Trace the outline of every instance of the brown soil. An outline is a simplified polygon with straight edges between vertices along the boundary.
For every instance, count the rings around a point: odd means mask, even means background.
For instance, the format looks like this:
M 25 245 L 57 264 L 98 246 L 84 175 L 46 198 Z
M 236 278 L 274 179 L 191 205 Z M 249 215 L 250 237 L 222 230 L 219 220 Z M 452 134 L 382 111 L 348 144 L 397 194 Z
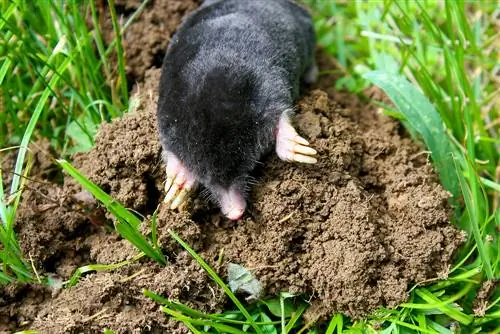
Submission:
M 0 295 L 0 332 L 28 328 L 38 329 L 42 333 L 80 332 L 93 333 L 108 327 L 117 332 L 154 332 L 187 333 L 183 326 L 163 316 L 156 304 L 142 297 L 142 289 L 146 288 L 206 312 L 221 311 L 226 304 L 225 295 L 193 259 L 171 239 L 167 230 L 173 229 L 225 278 L 228 262 L 238 263 L 253 271 L 265 288 L 268 295 L 286 291 L 312 296 L 307 316 L 311 319 L 327 317 L 337 310 L 355 318 L 363 317 L 381 305 L 392 307 L 405 300 L 409 284 L 437 277 L 445 277 L 454 252 L 464 239 L 463 234 L 449 224 L 448 194 L 442 189 L 424 151 L 409 139 L 397 123 L 374 113 L 375 107 L 359 100 L 356 96 L 332 91 L 334 77 L 325 76 L 298 101 L 299 112 L 296 119 L 299 132 L 308 138 L 319 153 L 319 162 L 313 166 L 295 165 L 283 162 L 270 154 L 256 173 L 259 181 L 251 193 L 250 207 L 243 221 L 234 224 L 222 217 L 216 208 L 195 194 L 183 212 L 173 212 L 159 206 L 159 242 L 170 261 L 164 268 L 145 259 L 114 271 L 88 274 L 72 289 L 54 291 L 36 286 L 7 286 Z M 133 89 L 139 102 L 136 111 L 101 127 L 92 151 L 74 156 L 74 164 L 86 175 L 126 206 L 145 216 L 151 215 L 161 201 L 164 176 L 155 126 L 156 90 L 160 70 L 155 68 L 153 45 L 163 52 L 168 38 L 184 13 L 195 6 L 191 1 L 155 1 L 142 19 L 129 28 L 127 59 L 130 73 L 145 80 Z M 68 176 L 60 183 L 60 175 L 54 174 L 47 146 L 39 145 L 34 172 L 24 193 L 17 224 L 18 235 L 23 249 L 41 273 L 67 279 L 77 266 L 93 263 L 113 263 L 132 258 L 138 251 L 105 228 L 111 217 Z M 321 69 L 330 69 L 334 66 L 328 57 L 319 52 Z M 9 171 L 12 159 L 2 160 L 2 167 Z M 217 261 L 222 251 L 224 262 Z
M 171 37 L 184 16 L 197 7 L 201 0 L 149 0 L 150 4 L 146 6 L 144 10 L 135 22 L 124 32 L 123 37 L 124 52 L 126 59 L 126 71 L 128 76 L 132 82 L 143 80 L 146 70 L 154 66 L 161 67 L 166 48 Z M 101 26 L 105 26 L 104 33 L 104 38 L 107 43 L 111 42 L 115 37 L 110 17 L 109 11 L 104 5 L 104 0 L 101 6 Z M 124 19 L 135 12 L 139 8 L 142 1 L 138 0 L 118 0 L 116 3 L 117 11 L 122 13 Z

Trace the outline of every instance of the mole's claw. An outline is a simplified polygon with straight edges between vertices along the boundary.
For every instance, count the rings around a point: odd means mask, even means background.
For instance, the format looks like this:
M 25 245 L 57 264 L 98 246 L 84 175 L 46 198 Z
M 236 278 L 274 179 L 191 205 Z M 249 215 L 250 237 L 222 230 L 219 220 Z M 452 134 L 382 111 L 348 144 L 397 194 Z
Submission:
M 310 164 L 314 164 L 317 163 L 317 159 L 313 157 L 308 156 L 299 154 L 295 154 L 293 158 L 293 161 L 298 162 Z
M 179 186 L 174 183 L 173 183 L 166 195 L 164 199 L 165 204 L 166 203 L 170 202 L 176 197 L 179 190 Z
M 170 209 L 176 209 L 184 203 L 187 196 L 196 183 L 194 176 L 184 167 L 174 154 L 167 152 L 167 166 L 166 170 L 167 178 L 165 184 L 165 190 L 166 194 L 164 200 L 165 204 L 171 202 Z
M 287 113 L 283 113 L 279 121 L 276 143 L 276 152 L 280 159 L 286 161 L 313 164 L 318 160 L 314 157 L 317 153 L 317 151 L 309 146 L 309 142 L 304 138 L 298 135 L 296 131 L 290 123 Z
M 296 144 L 294 148 L 294 152 L 297 153 L 299 153 L 308 156 L 316 155 L 317 153 L 317 151 L 312 148 L 311 147 L 298 144 Z
M 183 204 L 184 203 L 187 196 L 195 185 L 195 181 L 194 178 L 187 178 L 186 182 L 181 186 L 180 191 L 176 197 L 173 201 L 170 207 L 172 210 L 177 208 Z
M 189 190 L 187 189 L 182 189 L 179 193 L 178 195 L 172 203 L 170 207 L 170 209 L 174 210 L 175 209 L 179 207 L 182 203 L 184 203 L 186 196 L 189 192 Z
M 298 135 L 296 135 L 294 139 L 295 142 L 297 143 L 305 146 L 309 146 L 310 144 L 306 139 Z

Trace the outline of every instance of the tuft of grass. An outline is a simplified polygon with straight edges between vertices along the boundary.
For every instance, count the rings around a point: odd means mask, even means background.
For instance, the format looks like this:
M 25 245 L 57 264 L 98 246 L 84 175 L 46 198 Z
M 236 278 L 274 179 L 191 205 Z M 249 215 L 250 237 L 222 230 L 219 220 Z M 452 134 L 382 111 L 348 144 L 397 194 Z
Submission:
M 11 192 L 8 197 L 4 190 L 3 182 L 0 182 L 0 215 L 1 219 L 0 230 L 0 284 L 5 284 L 14 281 L 27 282 L 31 282 L 35 281 L 35 276 L 30 266 L 24 259 L 14 230 L 15 214 L 20 203 L 21 193 L 20 191 Z M 24 177 L 28 174 L 31 164 L 31 156 L 29 156 L 28 162 L 28 166 L 24 171 Z M 20 187 L 22 188 L 25 179 L 22 178 Z M 2 171 L 0 168 L 0 181 L 2 181 Z
M 123 49 L 120 42 L 115 39 L 105 48 L 94 1 L 89 2 L 52 0 L 42 1 L 4 1 L 0 2 L 0 134 L 0 148 L 11 146 L 19 149 L 14 171 L 7 171 L 13 175 L 9 192 L 4 187 L 4 172 L 0 171 L 0 284 L 13 281 L 30 282 L 40 281 L 30 264 L 23 257 L 14 230 L 16 214 L 23 190 L 24 181 L 28 175 L 30 163 L 28 145 L 33 139 L 48 138 L 55 149 L 63 155 L 90 149 L 99 123 L 121 115 L 128 105 L 128 94 L 117 94 L 118 89 L 127 90 L 124 71 L 120 71 L 121 80 L 115 80 L 116 73 L 111 70 L 111 57 L 113 50 L 120 50 L 118 58 L 123 65 Z M 119 37 L 146 5 L 146 0 L 123 26 L 114 25 L 115 34 Z M 86 22 L 90 12 L 93 24 Z M 41 279 L 50 285 L 50 280 Z
M 215 282 L 223 289 L 226 294 L 233 302 L 239 310 L 245 317 L 250 325 L 255 329 L 256 333 L 261 334 L 264 332 L 256 325 L 254 320 L 243 305 L 234 294 L 230 289 L 216 273 L 203 259 L 172 230 L 169 230 L 169 232 L 174 239 L 197 261 Z
M 102 50 L 102 38 L 95 14 L 94 2 L 48 0 L 46 1 L 0 1 L 0 77 L 5 77 L 0 91 L 4 113 L 0 113 L 0 132 L 10 135 L 0 137 L 0 147 L 19 144 L 27 128 L 26 124 L 32 119 L 33 109 L 36 104 L 41 108 L 39 118 L 35 119 L 36 136 L 48 138 L 56 150 L 60 152 L 73 153 L 77 150 L 90 149 L 89 145 L 77 145 L 81 140 L 92 144 L 97 124 L 122 114 L 120 107 L 128 106 L 128 95 L 118 94 L 109 63 L 109 55 L 96 53 L 95 48 Z M 91 10 L 91 6 L 93 10 L 94 18 L 92 27 L 87 22 L 87 15 Z M 46 101 L 42 103 L 40 97 L 47 88 Z M 106 75 L 102 68 L 108 69 Z

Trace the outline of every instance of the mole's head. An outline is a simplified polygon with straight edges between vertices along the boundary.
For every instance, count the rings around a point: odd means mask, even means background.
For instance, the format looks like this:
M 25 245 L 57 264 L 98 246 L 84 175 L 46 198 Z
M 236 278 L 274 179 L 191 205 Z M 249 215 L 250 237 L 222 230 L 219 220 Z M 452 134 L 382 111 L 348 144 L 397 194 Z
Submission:
M 235 220 L 242 216 L 246 207 L 246 195 L 250 188 L 249 184 L 250 174 L 261 157 L 274 141 L 275 117 L 268 112 L 269 105 L 262 98 L 262 83 L 257 73 L 236 65 L 220 62 L 215 66 L 211 66 L 209 71 L 199 71 L 191 78 L 197 78 L 197 82 L 190 82 L 187 91 L 187 101 L 176 108 L 183 108 L 178 120 L 177 129 L 178 146 L 177 153 L 186 166 L 206 188 L 210 193 L 210 198 L 217 202 L 224 214 L 229 218 Z

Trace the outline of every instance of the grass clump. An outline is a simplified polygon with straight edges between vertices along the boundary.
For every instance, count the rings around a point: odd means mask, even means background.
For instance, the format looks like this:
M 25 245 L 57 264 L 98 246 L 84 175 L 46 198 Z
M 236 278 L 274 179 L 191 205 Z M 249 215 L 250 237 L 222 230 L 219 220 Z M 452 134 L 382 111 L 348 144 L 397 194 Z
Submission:
M 0 228 L 0 284 L 12 281 L 31 282 L 39 280 L 29 264 L 24 260 L 14 231 L 16 213 L 30 165 L 28 145 L 34 139 L 47 138 L 55 149 L 62 155 L 88 150 L 93 144 L 93 139 L 99 123 L 122 114 L 128 104 L 128 97 L 117 93 L 118 86 L 126 86 L 125 76 L 120 76 L 121 80 L 114 79 L 116 75 L 111 69 L 111 55 L 118 43 L 113 40 L 108 49 L 104 49 L 94 1 L 86 3 L 74 0 L 66 1 L 51 0 L 43 1 L 11 1 L 1 0 L 0 5 L 0 131 L 0 146 L 3 150 L 18 148 L 18 155 L 14 171 L 0 171 L 0 215 L 2 224 Z M 7 173 L 13 176 L 8 190 L 4 188 Z M 119 52 L 118 59 L 123 59 L 123 52 Z M 93 26 L 86 21 L 91 16 Z
M 127 95 L 118 94 L 120 82 L 115 79 L 116 74 L 111 71 L 110 52 L 104 49 L 94 1 L 89 2 L 48 0 L 46 1 L 1 1 L 0 20 L 0 75 L 3 79 L 1 91 L 3 112 L 0 117 L 1 132 L 10 135 L 0 137 L 0 147 L 20 144 L 26 130 L 26 126 L 32 118 L 34 106 L 39 105 L 41 109 L 40 119 L 35 120 L 37 138 L 44 137 L 49 139 L 56 150 L 63 154 L 91 148 L 98 123 L 122 114 L 128 103 Z M 47 89 L 46 101 L 42 101 L 43 93 Z M 92 17 L 93 27 L 87 21 L 87 17 Z M 57 77 L 57 82 L 49 83 Z M 124 58 L 122 53 L 118 59 Z

